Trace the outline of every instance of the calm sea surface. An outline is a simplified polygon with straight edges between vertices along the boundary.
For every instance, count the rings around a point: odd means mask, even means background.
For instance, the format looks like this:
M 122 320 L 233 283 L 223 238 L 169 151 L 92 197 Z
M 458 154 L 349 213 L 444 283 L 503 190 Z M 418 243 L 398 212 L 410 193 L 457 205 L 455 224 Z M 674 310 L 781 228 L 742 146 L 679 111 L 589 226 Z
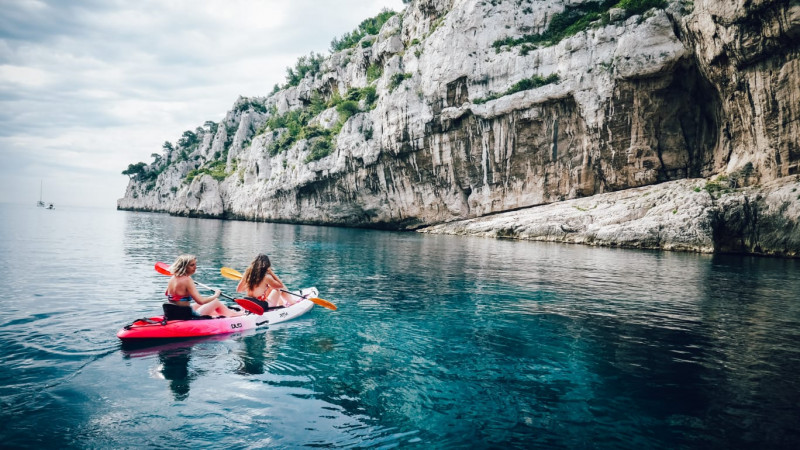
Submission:
M 321 227 L 179 218 L 166 215 L 64 207 L 51 211 L 29 205 L 0 205 L 0 344 L 0 446 L 63 448 L 296 448 L 300 447 L 441 448 L 798 448 L 800 440 L 800 260 L 637 251 L 552 244 Z M 316 286 L 323 297 L 340 307 L 336 312 L 319 307 L 297 320 L 241 334 L 132 349 L 123 348 L 114 333 L 134 319 L 159 313 L 167 278 L 153 271 L 155 261 L 169 262 L 184 251 L 198 255 L 199 267 L 195 279 L 232 294 L 236 283 L 219 276 L 223 265 L 242 270 L 258 252 L 269 253 L 277 273 L 293 288 Z

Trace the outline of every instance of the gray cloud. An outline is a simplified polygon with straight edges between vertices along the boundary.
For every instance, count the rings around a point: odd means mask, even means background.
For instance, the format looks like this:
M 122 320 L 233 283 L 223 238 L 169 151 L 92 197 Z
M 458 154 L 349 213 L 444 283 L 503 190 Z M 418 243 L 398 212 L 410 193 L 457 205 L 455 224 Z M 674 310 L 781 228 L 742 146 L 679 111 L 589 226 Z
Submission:
M 91 10 L 98 11 L 114 7 L 114 2 L 94 1 L 76 1 L 72 2 L 52 1 L 26 1 L 8 1 L 3 3 L 3 13 L 0 17 L 0 39 L 15 42 L 42 43 L 51 42 L 61 36 L 79 36 L 89 30 L 82 22 L 86 12 Z
M 113 207 L 115 199 L 122 196 L 128 179 L 119 173 L 130 163 L 150 160 L 151 153 L 160 152 L 162 142 L 176 140 L 184 130 L 193 129 L 208 120 L 219 120 L 239 96 L 262 96 L 268 94 L 275 83 L 284 83 L 286 67 L 308 52 L 326 53 L 331 40 L 344 34 L 385 7 L 401 10 L 402 0 L 339 0 L 331 3 L 318 0 L 209 0 L 143 1 L 86 0 L 4 0 L 0 17 L 0 202 L 38 197 L 39 180 L 43 177 L 54 202 Z

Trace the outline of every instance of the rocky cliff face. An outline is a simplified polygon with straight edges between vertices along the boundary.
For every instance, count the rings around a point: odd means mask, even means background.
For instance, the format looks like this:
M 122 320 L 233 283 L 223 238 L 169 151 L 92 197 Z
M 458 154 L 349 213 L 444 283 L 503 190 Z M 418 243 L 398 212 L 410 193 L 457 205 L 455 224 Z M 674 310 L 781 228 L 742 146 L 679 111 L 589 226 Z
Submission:
M 118 208 L 199 216 L 410 229 L 677 180 L 724 174 L 732 188 L 766 183 L 799 173 L 800 81 L 800 3 L 796 0 L 599 1 L 529 0 L 417 0 L 354 48 L 334 53 L 299 83 L 263 98 L 239 98 L 222 123 L 198 128 L 195 139 L 176 146 L 132 179 Z M 275 119 L 305 113 L 304 132 L 297 134 Z M 558 23 L 583 20 L 589 24 L 576 33 L 556 33 Z M 346 115 L 338 99 L 359 99 Z M 356 95 L 373 87 L 378 100 Z

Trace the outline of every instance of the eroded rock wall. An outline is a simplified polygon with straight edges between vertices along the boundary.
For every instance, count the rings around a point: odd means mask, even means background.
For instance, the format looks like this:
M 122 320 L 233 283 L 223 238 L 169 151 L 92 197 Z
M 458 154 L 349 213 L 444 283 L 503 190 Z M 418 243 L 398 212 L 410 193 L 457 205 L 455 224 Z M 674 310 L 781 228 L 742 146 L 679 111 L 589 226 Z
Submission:
M 754 164 L 761 179 L 765 181 L 800 172 L 800 45 L 800 2 L 793 0 L 736 0 L 724 1 L 703 0 L 694 2 L 693 12 L 681 21 L 685 33 L 683 40 L 692 53 L 699 69 L 721 102 L 718 109 L 719 125 L 719 141 L 714 153 L 714 170 L 731 172 L 749 163 Z
M 589 2 L 553 0 L 488 1 L 474 0 L 417 0 L 384 25 L 379 35 L 366 38 L 370 43 L 332 54 L 314 75 L 262 99 L 239 99 L 223 122 L 189 155 L 165 168 L 154 182 L 133 179 L 118 208 L 169 212 L 173 214 L 294 222 L 409 229 L 683 179 L 725 174 L 735 176 L 739 187 L 767 182 L 799 172 L 798 123 L 800 88 L 799 64 L 800 3 L 795 0 L 670 0 L 667 6 L 632 15 L 616 8 L 584 31 L 548 45 L 493 45 L 499 40 L 545 32 L 555 15 Z M 264 127 L 269 117 L 306 109 L 320 96 L 326 99 L 372 85 L 379 97 L 373 107 L 361 101 L 360 112 L 347 119 L 334 139 L 334 151 L 323 159 L 311 160 L 314 138 L 302 139 L 277 154 L 273 146 L 287 130 Z M 224 153 L 226 176 L 187 178 L 187 174 Z M 340 114 L 332 106 L 313 118 L 311 125 L 333 130 Z M 504 95 L 518 83 L 537 77 L 556 81 Z M 163 160 L 179 160 L 172 153 Z

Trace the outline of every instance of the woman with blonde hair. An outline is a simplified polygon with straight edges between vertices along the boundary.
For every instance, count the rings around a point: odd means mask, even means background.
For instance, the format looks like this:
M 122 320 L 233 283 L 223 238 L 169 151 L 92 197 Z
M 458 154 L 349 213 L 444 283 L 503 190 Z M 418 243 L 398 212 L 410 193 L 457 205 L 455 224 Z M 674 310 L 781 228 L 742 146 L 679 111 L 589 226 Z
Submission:
M 218 298 L 221 293 L 217 288 L 211 297 L 204 297 L 200 295 L 191 276 L 197 271 L 197 258 L 193 255 L 184 254 L 178 257 L 168 270 L 174 275 L 170 278 L 165 294 L 169 302 L 176 305 L 191 308 L 194 316 L 220 316 L 233 317 L 242 315 L 242 313 L 233 311 L 226 307 Z M 196 304 L 192 305 L 190 300 L 194 300 Z
M 288 306 L 294 303 L 292 297 L 288 294 L 282 293 L 281 290 L 286 290 L 287 288 L 272 270 L 270 261 L 267 255 L 263 254 L 259 254 L 248 267 L 242 277 L 237 287 L 237 292 L 245 293 L 248 296 L 267 302 L 269 307 L 284 306 Z

